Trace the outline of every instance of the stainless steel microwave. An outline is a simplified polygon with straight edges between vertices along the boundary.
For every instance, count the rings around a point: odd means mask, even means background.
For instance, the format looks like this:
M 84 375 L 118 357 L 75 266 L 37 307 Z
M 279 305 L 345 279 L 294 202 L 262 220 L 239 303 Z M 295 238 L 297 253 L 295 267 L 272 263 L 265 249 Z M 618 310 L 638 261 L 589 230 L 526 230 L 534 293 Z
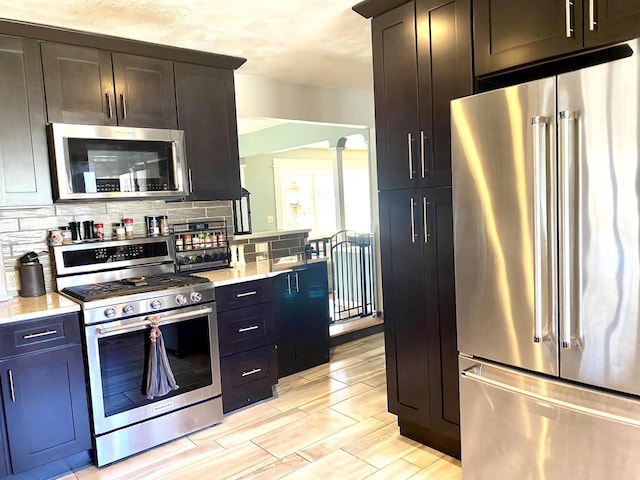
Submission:
M 48 126 L 54 190 L 57 200 L 98 200 L 147 198 L 172 199 L 188 196 L 189 192 L 188 172 L 185 155 L 184 132 L 179 130 L 83 125 L 53 123 Z

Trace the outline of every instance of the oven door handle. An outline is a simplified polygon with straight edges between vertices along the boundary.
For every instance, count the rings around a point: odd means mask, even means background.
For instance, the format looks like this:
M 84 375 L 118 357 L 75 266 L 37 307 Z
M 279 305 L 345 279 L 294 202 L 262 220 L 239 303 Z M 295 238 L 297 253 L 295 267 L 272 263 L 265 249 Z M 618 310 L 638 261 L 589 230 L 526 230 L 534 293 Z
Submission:
M 130 330 L 133 328 L 150 326 L 152 317 L 157 317 L 154 315 L 145 317 L 143 321 L 129 323 L 127 324 L 122 324 L 110 327 L 96 327 L 96 332 L 100 335 L 121 331 Z M 160 325 L 169 321 L 179 320 L 187 318 L 194 318 L 201 315 L 212 313 L 213 311 L 211 307 L 207 307 L 199 310 L 180 313 L 164 316 L 160 316 Z

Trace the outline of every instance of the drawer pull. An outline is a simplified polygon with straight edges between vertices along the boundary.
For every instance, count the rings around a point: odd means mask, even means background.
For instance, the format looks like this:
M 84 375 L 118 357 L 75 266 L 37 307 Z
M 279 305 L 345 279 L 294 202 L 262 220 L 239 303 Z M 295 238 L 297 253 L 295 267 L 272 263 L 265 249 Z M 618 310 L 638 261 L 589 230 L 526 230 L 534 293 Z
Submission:
M 258 373 L 262 371 L 262 369 L 260 368 L 256 368 L 246 372 L 244 372 L 240 375 L 243 377 L 244 377 Z
M 48 331 L 39 332 L 26 335 L 23 336 L 23 339 L 27 340 L 28 339 L 36 338 L 45 336 L 54 335 L 57 333 L 57 330 L 46 330 Z
M 257 294 L 257 291 L 251 291 L 249 292 L 242 293 L 236 294 L 237 299 L 238 298 L 245 297 L 255 295 Z
M 249 331 L 255 330 L 259 328 L 258 324 L 253 326 L 244 328 L 240 328 L 238 331 L 239 333 L 243 333 Z

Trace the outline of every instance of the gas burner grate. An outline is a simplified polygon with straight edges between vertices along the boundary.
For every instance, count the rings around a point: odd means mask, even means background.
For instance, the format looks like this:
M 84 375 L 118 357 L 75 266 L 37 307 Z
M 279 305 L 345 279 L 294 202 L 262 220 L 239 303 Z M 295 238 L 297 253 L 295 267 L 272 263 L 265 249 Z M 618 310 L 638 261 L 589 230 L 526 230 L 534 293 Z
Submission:
M 128 282 L 121 280 L 99 283 L 68 287 L 64 288 L 62 292 L 71 297 L 83 302 L 105 299 L 118 296 L 165 290 L 204 283 L 209 283 L 208 279 L 191 275 L 179 274 L 173 274 L 154 275 L 144 277 L 144 282 L 140 281 L 136 282 Z

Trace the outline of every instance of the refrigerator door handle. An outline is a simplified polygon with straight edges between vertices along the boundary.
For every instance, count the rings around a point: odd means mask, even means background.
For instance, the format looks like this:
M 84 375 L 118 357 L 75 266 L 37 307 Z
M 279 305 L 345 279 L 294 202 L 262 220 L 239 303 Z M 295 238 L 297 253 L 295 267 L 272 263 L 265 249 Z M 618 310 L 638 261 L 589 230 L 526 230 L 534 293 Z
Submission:
M 560 134 L 561 144 L 560 151 L 561 155 L 559 173 L 560 206 L 559 211 L 560 237 L 559 241 L 560 249 L 560 276 L 560 344 L 563 349 L 570 349 L 573 343 L 572 338 L 572 321 L 574 314 L 571 303 L 574 277 L 572 260 L 575 253 L 572 248 L 572 230 L 571 225 L 573 217 L 571 209 L 573 202 L 572 181 L 576 165 L 575 138 L 576 138 L 575 123 L 578 113 L 569 111 L 560 111 L 559 116 Z
M 534 343 L 541 343 L 548 339 L 544 332 L 544 317 L 548 318 L 543 309 L 543 280 L 542 276 L 546 255 L 543 255 L 543 245 L 547 246 L 547 209 L 547 135 L 548 117 L 534 116 L 531 120 L 533 139 L 533 176 L 534 186 L 533 190 L 534 198 L 534 220 L 533 224 L 534 236 L 533 246 L 534 264 L 533 272 L 534 276 L 534 332 L 533 339 Z
M 556 398 L 545 395 L 513 385 L 482 375 L 483 365 L 476 365 L 460 372 L 461 377 L 475 382 L 493 387 L 514 394 L 539 401 L 586 415 L 635 427 L 640 427 L 640 419 L 612 413 L 602 410 Z

